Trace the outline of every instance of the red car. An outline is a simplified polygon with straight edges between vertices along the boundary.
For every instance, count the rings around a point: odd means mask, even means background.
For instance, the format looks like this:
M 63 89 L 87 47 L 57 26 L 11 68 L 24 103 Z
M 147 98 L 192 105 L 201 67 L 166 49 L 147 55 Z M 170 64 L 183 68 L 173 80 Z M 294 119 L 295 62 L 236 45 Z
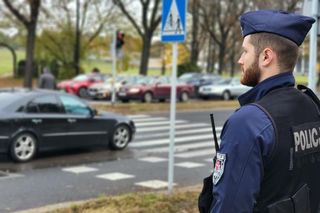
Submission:
M 75 94 L 81 97 L 85 97 L 88 96 L 88 90 L 87 92 L 88 87 L 95 83 L 102 82 L 103 82 L 105 78 L 103 75 L 99 74 L 90 74 L 86 75 L 82 74 L 75 77 L 71 80 L 68 80 L 60 82 L 57 86 L 58 89 L 66 91 L 68 93 Z
M 140 100 L 144 102 L 150 102 L 153 100 L 165 101 L 165 100 L 170 98 L 171 90 L 171 85 L 168 77 L 163 76 L 153 79 L 148 83 L 133 85 L 126 85 L 119 88 L 118 94 L 118 98 L 123 102 L 127 102 L 130 100 Z M 179 83 L 178 81 L 177 86 L 177 99 L 183 102 L 188 101 L 190 97 L 194 96 L 194 89 L 192 85 L 184 83 Z

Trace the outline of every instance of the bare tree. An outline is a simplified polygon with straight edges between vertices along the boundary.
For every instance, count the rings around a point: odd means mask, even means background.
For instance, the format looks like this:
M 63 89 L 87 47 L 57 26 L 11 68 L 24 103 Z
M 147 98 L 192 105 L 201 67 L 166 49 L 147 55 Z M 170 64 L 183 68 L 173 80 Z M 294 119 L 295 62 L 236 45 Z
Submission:
M 297 4 L 302 1 L 300 0 L 280 0 L 282 1 L 276 0 L 271 0 L 267 1 L 263 0 L 257 0 L 252 3 L 259 9 L 268 9 L 273 8 L 277 10 L 281 10 L 290 11 L 292 12 L 295 11 Z
M 140 36 L 142 40 L 142 51 L 140 65 L 140 74 L 146 75 L 148 70 L 148 62 L 150 53 L 151 43 L 153 35 L 159 24 L 161 19 L 159 12 L 160 4 L 161 0 L 140 0 L 140 6 L 142 7 L 141 14 L 141 22 L 139 26 L 138 18 L 134 16 L 135 11 L 129 9 L 130 2 L 123 0 L 113 0 L 113 1 L 132 24 Z
M 42 39 L 46 41 L 50 40 L 50 43 L 42 42 L 41 43 L 45 50 L 51 54 L 65 66 L 69 67 L 72 66 L 75 72 L 74 74 L 79 74 L 80 70 L 80 61 L 89 48 L 92 43 L 105 28 L 108 23 L 112 21 L 115 15 L 113 12 L 114 4 L 101 0 L 90 0 L 82 1 L 78 0 L 74 1 L 64 0 L 58 0 L 45 5 L 42 9 L 45 16 L 42 20 L 44 30 Z M 56 30 L 51 30 L 53 28 Z
M 234 0 L 212 0 L 210 1 L 202 1 L 200 6 L 201 10 L 202 22 L 201 24 L 203 28 L 207 30 L 210 36 L 213 40 L 217 48 L 218 46 L 218 73 L 221 74 L 223 70 L 224 72 L 226 56 L 231 49 L 228 46 L 232 32 L 233 28 L 240 28 L 238 19 L 240 15 L 248 8 L 248 0 L 242 0 L 238 1 Z
M 32 88 L 32 77 L 33 69 L 34 49 L 36 37 L 36 30 L 39 12 L 39 9 L 41 4 L 41 0 L 30 0 L 26 1 L 29 7 L 29 15 L 22 14 L 20 10 L 19 9 L 20 6 L 14 6 L 10 0 L 3 0 L 3 1 L 6 6 L 17 19 L 24 25 L 27 30 L 26 56 L 26 64 L 25 71 L 24 82 L 23 86 L 26 87 Z

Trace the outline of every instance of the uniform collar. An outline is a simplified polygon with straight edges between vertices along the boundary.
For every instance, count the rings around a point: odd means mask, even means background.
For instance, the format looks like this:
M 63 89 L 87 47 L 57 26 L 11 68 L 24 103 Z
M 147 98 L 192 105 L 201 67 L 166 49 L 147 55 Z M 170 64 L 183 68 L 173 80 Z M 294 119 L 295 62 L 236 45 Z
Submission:
M 259 100 L 272 90 L 282 87 L 290 87 L 294 86 L 295 82 L 294 76 L 293 75 L 291 71 L 283 73 L 271 77 L 266 79 L 258 84 L 247 92 L 237 98 L 241 106 L 258 101 Z

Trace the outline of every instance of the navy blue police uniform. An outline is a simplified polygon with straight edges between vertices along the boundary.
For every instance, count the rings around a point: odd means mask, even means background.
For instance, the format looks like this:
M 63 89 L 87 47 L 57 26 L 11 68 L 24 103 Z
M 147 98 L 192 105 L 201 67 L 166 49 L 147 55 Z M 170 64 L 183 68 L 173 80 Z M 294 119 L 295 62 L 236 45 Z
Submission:
M 212 180 L 213 184 L 212 193 L 212 200 L 209 213 L 224 213 L 267 212 L 271 213 L 284 212 L 288 213 L 295 212 L 318 212 L 318 208 L 320 196 L 320 136 L 319 109 L 311 98 L 295 88 L 295 80 L 291 70 L 287 71 L 264 80 L 246 93 L 239 97 L 240 108 L 233 113 L 224 125 L 221 135 L 220 149 L 216 156 Z M 241 25 L 243 37 L 256 33 L 265 32 L 279 35 L 288 39 L 300 46 L 315 20 L 308 17 L 281 11 L 261 10 L 246 13 L 241 16 Z

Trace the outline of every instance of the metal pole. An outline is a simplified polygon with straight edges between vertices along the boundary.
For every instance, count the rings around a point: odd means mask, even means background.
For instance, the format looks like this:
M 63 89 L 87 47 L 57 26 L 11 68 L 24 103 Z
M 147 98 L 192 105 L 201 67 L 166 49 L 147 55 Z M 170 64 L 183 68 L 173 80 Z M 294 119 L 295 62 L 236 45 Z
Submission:
M 173 43 L 173 53 L 172 58 L 173 56 L 171 83 L 171 93 L 170 114 L 170 137 L 169 152 L 169 156 L 168 177 L 168 188 L 169 194 L 171 194 L 173 189 L 174 169 L 174 146 L 175 140 L 174 142 L 175 136 L 175 126 L 176 106 L 176 89 L 177 73 L 177 57 L 178 53 L 177 42 Z
M 318 23 L 318 6 L 319 0 L 312 0 L 312 17 L 316 19 L 316 21 L 313 25 L 311 29 L 310 35 L 309 60 L 309 68 L 308 83 L 308 87 L 314 91 L 316 90 L 316 84 L 317 74 L 316 76 L 317 70 L 317 43 Z
M 304 75 L 305 75 L 306 70 L 305 69 L 305 54 L 306 56 L 305 51 L 305 45 L 303 42 L 302 46 L 302 50 L 301 65 L 301 74 Z
M 112 52 L 112 79 L 111 86 L 112 84 L 112 89 L 111 104 L 114 105 L 116 100 L 115 82 L 116 80 L 116 59 L 116 44 L 117 34 L 117 30 L 115 29 L 113 29 L 113 33 L 112 48 L 111 46 Z

